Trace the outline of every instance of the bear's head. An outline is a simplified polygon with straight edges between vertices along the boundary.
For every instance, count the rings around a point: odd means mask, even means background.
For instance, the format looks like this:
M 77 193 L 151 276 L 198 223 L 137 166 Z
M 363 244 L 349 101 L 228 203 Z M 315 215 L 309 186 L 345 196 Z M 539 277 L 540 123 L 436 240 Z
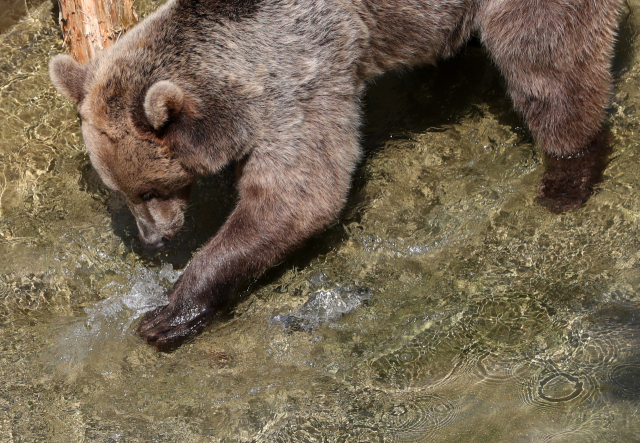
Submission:
M 144 246 L 150 249 L 162 247 L 182 226 L 191 188 L 197 172 L 189 168 L 176 154 L 175 149 L 181 138 L 172 129 L 179 121 L 197 113 L 197 102 L 186 94 L 182 88 L 173 82 L 165 80 L 155 81 L 138 73 L 134 73 L 113 63 L 100 63 L 99 59 L 81 66 L 69 55 L 55 56 L 50 63 L 50 76 L 57 90 L 77 103 L 82 122 L 82 132 L 92 164 L 107 187 L 121 193 L 125 198 L 136 219 L 140 238 Z

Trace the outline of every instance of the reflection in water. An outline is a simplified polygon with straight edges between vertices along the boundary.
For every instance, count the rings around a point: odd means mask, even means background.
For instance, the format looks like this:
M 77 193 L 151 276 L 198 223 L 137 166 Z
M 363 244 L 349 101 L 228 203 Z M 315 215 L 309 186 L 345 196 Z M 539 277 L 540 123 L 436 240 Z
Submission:
M 195 340 L 169 354 L 158 354 L 133 333 L 140 315 L 162 302 L 165 292 L 196 249 L 219 227 L 235 203 L 232 170 L 198 183 L 185 229 L 169 248 L 151 254 L 141 251 L 133 220 L 122 200 L 103 187 L 88 164 L 74 108 L 54 92 L 47 77 L 47 60 L 62 48 L 49 3 L 28 6 L 30 13 L 0 29 L 0 442 L 42 441 L 327 442 L 604 442 L 637 441 L 640 434 L 640 251 L 640 165 L 637 112 L 640 95 L 636 14 L 631 14 L 623 26 L 616 64 L 618 81 L 609 120 L 612 137 L 610 163 L 590 200 L 578 211 L 555 215 L 535 202 L 545 163 L 509 104 L 501 79 L 478 44 L 469 46 L 460 56 L 432 67 L 380 78 L 366 96 L 365 160 L 354 178 L 354 188 L 342 218 L 278 267 L 244 286 L 240 302 Z M 157 5 L 149 2 L 139 5 L 141 16 Z M 640 9 L 640 1 L 629 1 L 633 13 Z

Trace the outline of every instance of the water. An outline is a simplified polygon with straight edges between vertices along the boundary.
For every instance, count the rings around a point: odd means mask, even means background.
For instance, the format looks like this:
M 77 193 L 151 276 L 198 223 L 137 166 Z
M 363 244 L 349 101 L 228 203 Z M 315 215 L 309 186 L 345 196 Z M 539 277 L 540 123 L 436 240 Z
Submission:
M 151 254 L 140 247 L 134 221 L 121 199 L 104 188 L 88 163 L 74 108 L 54 91 L 47 77 L 47 59 L 63 50 L 50 3 L 9 3 L 0 27 L 0 441 L 197 442 L 627 442 L 640 441 L 640 336 L 639 145 L 640 65 L 637 58 L 640 0 L 630 0 L 615 59 L 617 81 L 608 121 L 614 138 L 612 161 L 598 190 L 581 211 L 554 215 L 534 203 L 535 187 L 543 172 L 541 156 L 509 103 L 500 77 L 477 44 L 453 59 L 432 67 L 379 79 L 366 96 L 365 160 L 357 172 L 347 208 L 339 220 L 280 265 L 244 285 L 237 305 L 197 338 L 169 354 L 156 353 L 133 333 L 139 316 L 163 301 L 163 295 L 196 250 L 219 228 L 235 202 L 232 170 L 198 183 L 184 232 L 166 249 Z M 143 16 L 158 4 L 146 2 L 137 11 Z

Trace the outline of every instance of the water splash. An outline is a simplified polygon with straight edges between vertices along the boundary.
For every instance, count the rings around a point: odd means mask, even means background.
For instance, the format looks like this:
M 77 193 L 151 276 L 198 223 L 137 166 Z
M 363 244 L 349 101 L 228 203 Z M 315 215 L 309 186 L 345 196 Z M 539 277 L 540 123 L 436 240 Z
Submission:
M 177 280 L 182 271 L 175 271 L 170 263 L 159 269 L 140 269 L 132 279 L 133 285 L 130 290 L 125 290 L 126 285 L 120 286 L 115 295 L 84 309 L 86 317 L 70 319 L 66 328 L 54 339 L 53 355 L 46 358 L 56 363 L 57 368 L 67 372 L 77 372 L 84 366 L 90 355 L 92 363 L 103 359 L 108 349 L 114 348 L 119 349 L 124 341 L 133 336 L 133 327 L 137 319 L 146 312 L 168 303 L 166 292 L 168 286 Z
M 275 315 L 270 319 L 270 323 L 294 330 L 301 330 L 309 332 L 318 327 L 320 323 L 331 322 L 337 321 L 341 316 L 352 312 L 363 302 L 371 299 L 373 295 L 373 291 L 369 289 L 348 286 L 336 288 L 329 290 L 312 293 L 304 304 L 296 313 Z

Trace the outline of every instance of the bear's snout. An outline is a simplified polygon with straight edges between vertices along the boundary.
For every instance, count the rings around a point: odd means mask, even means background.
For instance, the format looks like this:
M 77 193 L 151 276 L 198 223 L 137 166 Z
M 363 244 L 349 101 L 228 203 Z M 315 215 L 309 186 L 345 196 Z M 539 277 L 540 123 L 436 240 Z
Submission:
M 144 248 L 144 249 L 151 250 L 156 250 L 161 248 L 165 246 L 165 245 L 170 239 L 166 237 L 162 237 L 161 240 L 152 243 L 148 242 L 146 242 L 140 235 L 140 239 Z
M 164 247 L 171 239 L 175 233 L 179 230 L 181 223 L 172 225 L 166 229 L 161 229 L 157 226 L 149 225 L 143 221 L 137 220 L 139 234 L 139 238 L 144 248 L 148 250 L 155 250 Z
M 139 226 L 142 224 L 138 223 L 139 238 L 141 242 L 143 247 L 148 250 L 155 250 L 164 247 L 168 243 L 171 238 L 171 235 L 167 235 L 161 232 L 150 230 L 148 226 Z
M 152 199 L 148 201 L 134 202 L 130 201 L 129 205 L 136 220 L 140 240 L 144 248 L 148 250 L 155 250 L 165 246 L 183 226 L 184 222 L 184 210 L 187 200 L 179 197 L 165 200 L 158 198 Z

